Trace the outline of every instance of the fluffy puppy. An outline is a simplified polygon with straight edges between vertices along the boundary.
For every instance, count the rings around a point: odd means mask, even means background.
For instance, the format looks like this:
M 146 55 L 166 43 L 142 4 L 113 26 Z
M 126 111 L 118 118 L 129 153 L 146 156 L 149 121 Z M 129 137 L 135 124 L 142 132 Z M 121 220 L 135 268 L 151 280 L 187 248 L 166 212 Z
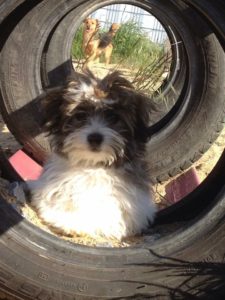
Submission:
M 44 102 L 46 118 L 45 129 L 50 136 L 53 151 L 39 180 L 29 183 L 32 198 L 31 203 L 45 222 L 67 234 L 88 235 L 95 238 L 101 237 L 118 239 L 139 234 L 153 222 L 156 209 L 152 199 L 147 163 L 145 159 L 145 145 L 148 139 L 148 125 L 152 107 L 148 99 L 134 91 L 130 83 L 117 72 L 110 74 L 101 81 L 88 72 L 88 74 L 77 77 L 71 80 L 63 87 L 49 93 Z

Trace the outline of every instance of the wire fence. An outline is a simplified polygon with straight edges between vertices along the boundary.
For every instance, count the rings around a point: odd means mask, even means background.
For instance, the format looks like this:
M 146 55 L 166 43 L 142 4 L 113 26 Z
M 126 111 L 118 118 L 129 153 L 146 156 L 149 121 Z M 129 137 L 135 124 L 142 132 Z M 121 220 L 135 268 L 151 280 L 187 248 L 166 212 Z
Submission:
M 103 29 L 108 29 L 112 23 L 120 23 L 133 22 L 137 24 L 142 30 L 150 39 L 152 41 L 159 44 L 163 44 L 167 38 L 167 34 L 164 28 L 157 18 L 153 16 L 153 15 L 137 6 L 125 4 L 115 4 L 113 5 L 109 5 L 99 9 L 92 13 L 92 17 L 99 20 Z

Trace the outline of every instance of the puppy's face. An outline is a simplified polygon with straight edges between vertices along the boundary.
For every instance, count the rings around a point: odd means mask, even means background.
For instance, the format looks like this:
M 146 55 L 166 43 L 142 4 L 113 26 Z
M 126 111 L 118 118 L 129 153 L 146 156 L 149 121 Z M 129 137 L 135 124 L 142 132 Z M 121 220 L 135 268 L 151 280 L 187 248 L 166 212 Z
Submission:
M 93 32 L 97 30 L 99 26 L 99 23 L 97 19 L 88 18 L 84 20 L 84 25 L 85 31 L 89 33 L 89 32 Z
M 121 164 L 127 160 L 131 160 L 133 156 L 140 154 L 146 141 L 149 115 L 146 99 L 132 90 L 130 83 L 123 78 L 117 73 L 113 73 L 101 81 L 97 80 L 91 73 L 87 77 L 69 82 L 65 87 L 55 93 L 49 94 L 45 101 L 46 119 L 46 129 L 52 136 L 52 143 L 55 151 L 64 155 L 74 164 L 99 165 L 109 166 L 113 164 Z
M 63 143 L 62 151 L 74 160 L 79 160 L 85 162 L 89 165 L 95 165 L 99 163 L 102 163 L 106 165 L 110 165 L 115 161 L 123 157 L 125 150 L 125 146 L 131 133 L 127 123 L 119 111 L 116 112 L 114 109 L 106 104 L 100 103 L 95 103 L 89 100 L 84 100 L 75 108 L 71 116 L 64 125 L 64 133 L 66 134 Z

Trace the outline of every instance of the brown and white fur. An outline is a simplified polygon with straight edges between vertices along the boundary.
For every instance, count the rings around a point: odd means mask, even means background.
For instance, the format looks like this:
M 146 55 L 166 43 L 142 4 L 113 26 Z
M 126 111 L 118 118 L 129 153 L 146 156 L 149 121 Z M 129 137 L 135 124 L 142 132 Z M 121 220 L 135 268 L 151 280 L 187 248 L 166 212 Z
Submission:
M 90 66 L 91 63 L 99 59 L 99 58 L 103 53 L 105 61 L 106 65 L 110 64 L 111 60 L 112 53 L 113 49 L 113 45 L 112 43 L 113 39 L 120 27 L 120 24 L 114 23 L 113 23 L 110 28 L 108 32 L 104 33 L 99 39 L 93 42 L 92 43 L 92 51 L 87 58 L 85 66 Z
M 67 234 L 88 235 L 95 238 L 104 237 L 109 239 L 114 238 L 120 240 L 125 237 L 139 234 L 153 222 L 156 210 L 152 197 L 147 164 L 145 157 L 145 147 L 148 137 L 148 125 L 152 107 L 144 96 L 134 91 L 130 83 L 117 72 L 113 72 L 102 80 L 97 79 L 91 74 L 79 76 L 70 81 L 63 87 L 49 93 L 44 102 L 46 117 L 45 130 L 50 134 L 53 151 L 39 180 L 28 183 L 31 191 L 31 204 L 37 210 L 39 215 L 45 222 Z

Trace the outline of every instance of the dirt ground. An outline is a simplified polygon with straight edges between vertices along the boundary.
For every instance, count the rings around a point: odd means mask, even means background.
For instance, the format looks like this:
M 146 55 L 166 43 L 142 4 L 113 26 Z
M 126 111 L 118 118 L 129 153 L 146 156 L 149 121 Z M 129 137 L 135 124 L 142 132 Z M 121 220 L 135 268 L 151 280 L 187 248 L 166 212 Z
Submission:
M 108 66 L 101 62 L 96 61 L 98 62 L 94 62 L 89 66 L 91 71 L 93 72 L 95 76 L 102 79 L 103 78 L 110 73 L 114 71 L 118 71 L 130 81 L 133 82 L 134 79 L 139 70 L 130 68 L 130 69 L 126 67 L 121 65 L 120 63 L 116 64 L 109 64 Z M 157 90 L 161 85 L 163 81 L 166 77 L 168 73 L 169 72 L 166 72 L 162 74 L 161 79 L 159 78 L 157 79 L 157 83 L 154 81 L 148 81 L 148 83 L 149 91 L 153 92 Z M 74 60 L 73 63 L 74 68 L 76 71 L 80 71 L 82 74 L 82 68 L 84 61 L 78 61 Z
M 204 180 L 211 171 L 217 162 L 225 146 L 225 127 L 219 137 L 211 147 L 194 166 L 199 177 L 200 181 Z M 113 247 L 117 246 L 122 247 L 126 247 L 131 245 L 140 243 L 143 239 L 150 239 L 155 238 L 150 235 L 146 235 L 148 236 L 137 238 L 129 239 L 120 243 L 116 241 L 105 241 L 104 239 L 96 241 L 87 237 L 81 237 L 77 236 L 69 237 L 62 237 L 65 239 L 77 243 L 94 246 L 102 246 Z M 0 119 L 0 143 L 1 147 L 5 152 L 9 156 L 16 152 L 17 150 L 21 148 L 20 144 L 14 138 L 1 118 Z M 62 236 L 60 234 L 53 231 L 44 224 L 40 220 L 37 215 L 31 208 L 26 205 L 23 209 L 23 213 L 26 218 L 37 226 L 38 226 L 47 231 L 58 236 Z M 171 205 L 165 201 L 165 186 L 170 182 L 165 182 L 154 187 L 156 201 L 160 208 Z

